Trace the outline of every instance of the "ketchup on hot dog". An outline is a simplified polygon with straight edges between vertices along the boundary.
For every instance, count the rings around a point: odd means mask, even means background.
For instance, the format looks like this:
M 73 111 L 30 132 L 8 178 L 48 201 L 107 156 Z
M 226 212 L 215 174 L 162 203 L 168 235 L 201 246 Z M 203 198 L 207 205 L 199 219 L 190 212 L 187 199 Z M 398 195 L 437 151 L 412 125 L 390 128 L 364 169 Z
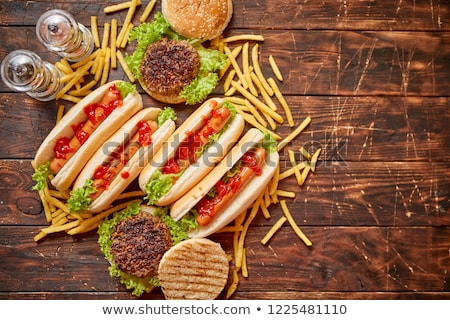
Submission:
M 258 148 L 247 151 L 241 158 L 238 163 L 240 167 L 238 172 L 229 178 L 223 178 L 216 183 L 214 196 L 212 198 L 208 195 L 202 198 L 196 206 L 197 213 L 197 221 L 200 226 L 204 226 L 208 225 L 219 211 L 226 207 L 238 192 L 250 181 L 253 176 L 262 174 L 262 168 L 265 162 L 266 154 L 266 150 L 259 146 Z

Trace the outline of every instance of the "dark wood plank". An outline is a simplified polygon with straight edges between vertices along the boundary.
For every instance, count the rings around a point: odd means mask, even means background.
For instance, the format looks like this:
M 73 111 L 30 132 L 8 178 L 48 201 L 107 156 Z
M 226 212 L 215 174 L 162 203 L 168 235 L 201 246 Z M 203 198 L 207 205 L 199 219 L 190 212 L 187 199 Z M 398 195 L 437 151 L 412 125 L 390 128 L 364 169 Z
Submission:
M 316 95 L 373 96 L 381 95 L 396 96 L 448 96 L 449 73 L 450 33 L 390 32 L 317 31 L 286 30 L 281 33 L 277 30 L 255 30 L 251 33 L 261 34 L 266 38 L 260 49 L 262 69 L 268 77 L 272 74 L 267 60 L 270 54 L 274 56 L 284 73 L 285 81 L 282 86 L 283 92 L 288 95 Z M 55 62 L 59 60 L 59 56 L 47 52 L 37 41 L 33 35 L 34 29 L 28 26 L 27 28 L 4 28 L 0 34 L 0 41 L 7 44 L 0 49 L 0 60 L 10 52 L 17 49 L 31 49 L 41 55 L 44 60 Z M 248 30 L 231 30 L 230 35 L 248 33 Z M 0 92 L 11 92 L 3 83 L 0 83 Z M 126 50 L 131 53 L 133 45 Z
M 321 162 L 315 174 L 310 175 L 304 187 L 300 188 L 293 177 L 281 182 L 279 188 L 296 192 L 296 198 L 288 201 L 289 207 L 299 222 L 304 225 L 331 226 L 446 226 L 450 224 L 450 163 L 406 162 Z M 32 169 L 28 161 L 2 161 L 0 163 L 0 178 L 3 203 L 0 212 L 0 225 L 46 225 L 38 193 L 30 189 L 33 184 L 31 180 Z M 255 220 L 255 225 L 263 226 L 272 225 L 274 221 L 267 221 L 261 217 Z M 271 209 L 275 220 L 281 215 L 281 210 L 276 204 Z
M 448 258 L 441 259 L 448 255 L 450 235 L 450 228 L 421 227 L 413 228 L 334 227 L 302 227 L 313 243 L 313 248 L 307 248 L 295 235 L 290 227 L 284 226 L 266 247 L 259 242 L 269 228 L 251 228 L 246 246 L 248 257 L 249 279 L 241 279 L 239 287 L 241 297 L 251 299 L 253 292 L 257 292 L 259 297 L 264 292 L 317 292 L 341 293 L 358 292 L 448 292 Z M 38 291 L 58 293 L 69 292 L 127 292 L 116 279 L 110 278 L 107 269 L 108 264 L 97 247 L 95 232 L 75 237 L 57 236 L 36 244 L 29 240 L 32 233 L 36 231 L 36 227 L 2 227 L 0 234 L 0 255 L 9 258 L 0 265 L 0 292 L 11 292 Z M 211 238 L 220 241 L 225 250 L 230 253 L 232 249 L 232 234 L 220 234 Z
M 447 22 L 450 16 L 449 4 L 445 0 L 425 1 L 427 0 L 404 1 L 393 4 L 387 1 L 374 2 L 369 0 L 328 1 L 307 1 L 301 2 L 293 1 L 277 2 L 266 0 L 254 1 L 233 0 L 235 14 L 228 28 L 241 28 L 258 29 L 262 28 L 289 29 L 310 29 L 363 30 L 421 30 L 437 31 L 450 30 Z M 100 23 L 104 23 L 113 16 L 125 20 L 125 11 L 118 14 L 103 14 L 102 7 L 115 2 L 103 0 L 92 3 L 85 1 L 53 1 L 50 6 L 47 1 L 21 1 L 3 1 L 0 8 L 5 18 L 0 24 L 11 25 L 34 25 L 40 13 L 50 9 L 56 8 L 68 10 L 83 24 L 90 25 L 90 15 L 98 15 Z M 159 1 L 154 11 L 160 10 Z M 142 5 L 138 10 L 138 14 L 144 10 Z

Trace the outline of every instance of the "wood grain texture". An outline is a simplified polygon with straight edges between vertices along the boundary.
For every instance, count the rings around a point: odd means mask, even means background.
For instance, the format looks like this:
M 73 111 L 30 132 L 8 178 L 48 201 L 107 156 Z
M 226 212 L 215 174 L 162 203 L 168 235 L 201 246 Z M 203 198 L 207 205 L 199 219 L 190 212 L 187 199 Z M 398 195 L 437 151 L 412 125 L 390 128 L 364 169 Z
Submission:
M 313 120 L 302 134 L 281 151 L 281 170 L 289 168 L 288 150 L 293 150 L 297 161 L 304 161 L 298 150 L 301 146 L 310 152 L 322 148 L 316 172 L 310 174 L 304 186 L 298 186 L 293 176 L 282 181 L 278 188 L 296 192 L 296 198 L 285 200 L 295 220 L 314 245 L 307 248 L 286 223 L 265 247 L 260 241 L 282 213 L 279 204 L 269 206 L 271 218 L 266 220 L 260 212 L 253 221 L 245 242 L 249 274 L 248 278 L 241 277 L 234 299 L 450 299 L 450 100 L 450 3 L 444 0 L 386 1 L 357 0 L 337 1 L 272 1 L 234 0 L 234 15 L 224 35 L 261 34 L 266 39 L 259 43 L 261 66 L 265 75 L 274 77 L 267 59 L 272 54 L 285 77 L 279 86 L 291 108 L 296 125 L 308 116 Z M 39 146 L 54 125 L 58 104 L 71 108 L 71 103 L 59 101 L 39 102 L 23 94 L 13 92 L 0 81 L 0 275 L 0 299 L 136 299 L 119 282 L 108 275 L 108 264 L 99 250 L 95 231 L 76 236 L 68 236 L 62 233 L 49 236 L 35 244 L 33 238 L 46 223 L 38 194 L 33 189 L 31 160 Z M 107 0 L 7 1 L 0 2 L 0 60 L 15 49 L 31 49 L 53 64 L 60 57 L 48 52 L 35 38 L 35 22 L 44 11 L 55 8 L 69 10 L 80 23 L 90 27 L 90 16 L 97 15 L 101 33 L 105 24 L 115 17 L 122 25 L 127 11 L 104 15 L 103 6 L 116 2 Z M 232 234 L 220 233 L 211 237 L 232 254 Z M 175 106 L 178 126 L 196 107 Z M 276 128 L 283 138 L 293 130 L 285 122 Z M 140 299 L 163 299 L 161 291 L 157 289 Z M 143 94 L 144 106 L 165 106 Z M 126 79 L 121 69 L 111 71 L 110 79 Z M 221 82 L 213 94 L 221 97 L 223 90 Z M 133 42 L 122 53 L 133 52 Z M 129 189 L 138 189 L 134 182 Z M 160 10 L 159 0 L 155 10 Z

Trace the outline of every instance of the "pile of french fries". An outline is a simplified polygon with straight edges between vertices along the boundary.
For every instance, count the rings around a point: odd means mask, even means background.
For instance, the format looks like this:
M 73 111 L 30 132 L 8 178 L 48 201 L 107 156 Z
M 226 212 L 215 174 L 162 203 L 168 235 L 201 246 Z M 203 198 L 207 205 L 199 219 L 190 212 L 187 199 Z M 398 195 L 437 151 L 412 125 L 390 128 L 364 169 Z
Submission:
M 277 150 L 281 151 L 300 135 L 311 122 L 309 115 L 296 125 L 290 107 L 279 88 L 284 78 L 273 56 L 269 55 L 267 59 L 272 75 L 266 78 L 262 66 L 260 44 L 264 42 L 264 37 L 260 35 L 245 34 L 226 37 L 221 36 L 210 41 L 210 47 L 226 53 L 228 57 L 227 66 L 220 72 L 223 88 L 223 94 L 249 125 L 271 133 L 277 140 Z M 290 168 L 283 171 L 278 167 L 274 176 L 266 188 L 250 208 L 242 212 L 232 225 L 223 228 L 220 232 L 233 232 L 233 256 L 229 259 L 234 261 L 233 278 L 225 297 L 230 298 L 239 285 L 239 272 L 244 277 L 248 277 L 247 260 L 245 241 L 250 225 L 260 211 L 266 219 L 271 219 L 269 207 L 273 205 L 279 205 L 283 214 L 261 240 L 262 245 L 267 245 L 274 235 L 287 222 L 306 246 L 312 246 L 312 242 L 302 231 L 291 214 L 286 199 L 295 199 L 296 191 L 279 189 L 279 182 L 290 177 L 295 178 L 299 187 L 303 186 L 310 172 L 314 173 L 321 150 L 316 150 L 312 155 L 302 147 L 297 150 L 287 149 Z M 91 16 L 91 30 L 94 38 L 95 50 L 91 55 L 79 62 L 70 64 L 63 58 L 54 65 L 65 74 L 61 80 L 67 84 L 57 93 L 56 98 L 77 103 L 97 86 L 106 83 L 111 69 L 116 69 L 119 64 L 130 82 L 136 82 L 124 60 L 121 50 L 127 47 L 129 31 L 134 27 L 132 22 L 138 7 L 142 5 L 140 0 L 132 0 L 103 8 L 105 14 L 127 9 L 127 14 L 121 28 L 116 18 L 103 25 L 103 32 L 101 40 L 96 16 Z M 39 192 L 44 208 L 47 221 L 50 225 L 35 236 L 34 240 L 39 241 L 50 233 L 63 232 L 73 235 L 96 229 L 103 219 L 112 213 L 121 210 L 134 201 L 140 201 L 144 195 L 141 191 L 123 193 L 118 199 L 124 202 L 96 215 L 90 213 L 74 214 L 69 212 L 66 203 L 69 193 L 46 189 Z M 156 4 L 156 0 L 150 0 L 139 18 L 140 23 L 146 22 Z M 277 127 L 285 123 L 292 129 L 291 133 L 283 139 L 277 132 Z M 64 105 L 58 109 L 57 121 L 64 115 Z M 295 161 L 297 151 L 304 160 L 300 162 Z M 93 79 L 87 82 L 88 77 Z

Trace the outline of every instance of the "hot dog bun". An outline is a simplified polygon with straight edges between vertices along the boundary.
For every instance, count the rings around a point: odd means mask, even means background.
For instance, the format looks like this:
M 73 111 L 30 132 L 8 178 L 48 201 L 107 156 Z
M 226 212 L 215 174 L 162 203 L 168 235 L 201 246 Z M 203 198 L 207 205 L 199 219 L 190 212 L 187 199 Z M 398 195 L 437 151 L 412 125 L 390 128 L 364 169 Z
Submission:
M 123 104 L 115 109 L 94 131 L 80 148 L 67 162 L 55 176 L 51 183 L 59 190 L 65 190 L 69 189 L 79 173 L 95 151 L 111 134 L 117 131 L 130 117 L 143 108 L 142 99 L 138 92 L 134 91 L 126 96 L 123 100 Z M 37 167 L 38 166 L 54 158 L 54 147 L 60 137 L 71 137 L 75 134 L 72 127 L 87 120 L 87 116 L 83 109 L 87 106 L 93 103 L 99 102 L 108 91 L 113 84 L 117 84 L 123 81 L 112 81 L 96 89 L 69 110 L 52 130 L 44 140 L 37 152 L 34 160 Z
M 244 122 L 242 117 L 237 113 L 226 130 L 222 134 L 217 141 L 210 146 L 198 159 L 197 162 L 190 165 L 172 187 L 170 191 L 160 198 L 155 204 L 160 206 L 164 206 L 172 203 L 194 186 L 219 162 L 238 139 L 244 128 Z M 139 186 L 144 192 L 147 183 L 151 178 L 155 171 L 160 170 L 171 157 L 173 157 L 178 147 L 182 141 L 186 139 L 189 133 L 196 130 L 204 124 L 204 119 L 214 108 L 218 108 L 223 105 L 224 100 L 220 98 L 213 98 L 208 100 L 193 113 L 174 133 L 168 140 L 164 147 L 156 154 L 147 166 L 142 171 L 139 177 Z M 216 103 L 219 106 L 215 107 Z
M 149 161 L 149 160 L 161 147 L 163 143 L 175 131 L 175 122 L 169 119 L 164 122 L 151 136 L 151 143 L 145 146 L 140 146 L 139 151 L 134 154 L 120 171 L 109 185 L 107 189 L 100 194 L 89 206 L 88 210 L 92 212 L 99 212 L 107 208 L 126 188 L 139 174 Z M 98 148 L 81 172 L 75 182 L 73 188 L 74 190 L 83 186 L 88 179 L 92 179 L 96 169 L 104 163 L 113 151 L 119 146 L 123 145 L 129 139 L 135 135 L 138 130 L 138 122 L 143 121 L 156 120 L 161 109 L 157 108 L 146 108 L 137 113 L 129 120 L 114 134 Z
M 264 139 L 263 133 L 257 129 L 253 128 L 248 131 L 230 152 L 226 156 L 197 186 L 193 188 L 182 197 L 172 204 L 170 211 L 172 217 L 176 222 L 180 219 L 194 207 L 236 163 L 245 153 Z M 275 151 L 267 154 L 261 175 L 254 176 L 245 187 L 237 193 L 233 199 L 232 203 L 223 210 L 217 213 L 209 224 L 205 226 L 201 226 L 194 230 L 188 236 L 192 238 L 206 237 L 221 229 L 233 220 L 253 203 L 262 192 L 274 174 L 279 160 L 279 153 Z

